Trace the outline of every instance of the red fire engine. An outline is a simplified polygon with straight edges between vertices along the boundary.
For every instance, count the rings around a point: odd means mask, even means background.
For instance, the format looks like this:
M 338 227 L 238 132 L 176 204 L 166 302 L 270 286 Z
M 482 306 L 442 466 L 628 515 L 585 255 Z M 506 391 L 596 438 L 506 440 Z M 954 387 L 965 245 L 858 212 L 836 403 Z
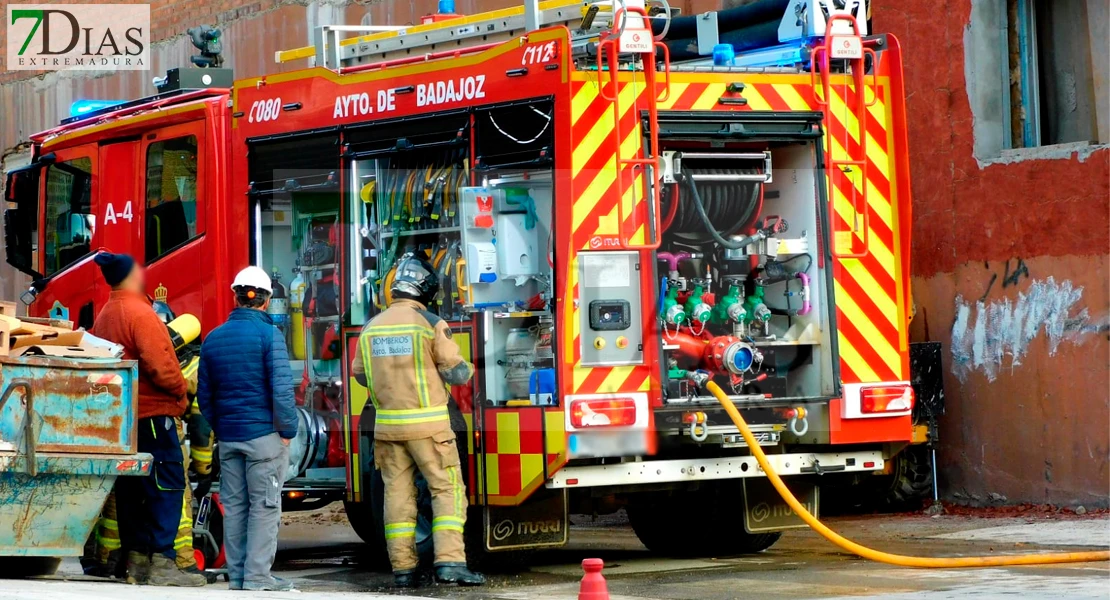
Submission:
M 569 513 L 626 509 L 638 536 L 652 550 L 706 555 L 764 550 L 786 529 L 798 525 L 771 490 L 735 428 L 702 386 L 711 379 L 729 391 L 779 470 L 816 511 L 819 487 L 834 495 L 863 480 L 895 481 L 897 494 L 928 490 L 927 464 L 912 447 L 929 439 L 933 395 L 915 405 L 910 366 L 910 196 L 901 49 L 890 35 L 870 35 L 863 1 L 769 0 L 706 15 L 676 16 L 665 3 L 549 1 L 473 16 L 438 15 L 415 27 L 320 27 L 315 46 L 278 53 L 277 61 L 315 60 L 312 68 L 237 80 L 219 68 L 176 69 L 155 96 L 92 111 L 34 136 L 34 162 L 8 176 L 6 234 L 9 262 L 36 278 L 26 297 L 31 313 L 57 315 L 88 327 L 108 293 L 90 255 L 100 247 L 143 259 L 155 298 L 200 317 L 205 332 L 222 322 L 233 303 L 228 284 L 242 266 L 259 264 L 285 282 L 271 311 L 287 335 L 294 371 L 303 375 L 297 397 L 302 419 L 285 494 L 288 507 L 344 499 L 352 525 L 366 541 L 382 546 L 381 479 L 373 466 L 373 407 L 348 370 L 359 329 L 388 302 L 394 263 L 405 252 L 423 253 L 434 262 L 445 288 L 433 306 L 478 369 L 472 384 L 452 389 L 472 511 L 467 533 L 476 548 L 492 551 L 565 544 Z M 206 53 L 197 64 L 213 64 L 217 31 L 197 34 Z M 702 526 L 678 515 L 703 515 L 714 534 L 686 538 Z M 422 516 L 419 543 L 430 545 L 430 527 Z

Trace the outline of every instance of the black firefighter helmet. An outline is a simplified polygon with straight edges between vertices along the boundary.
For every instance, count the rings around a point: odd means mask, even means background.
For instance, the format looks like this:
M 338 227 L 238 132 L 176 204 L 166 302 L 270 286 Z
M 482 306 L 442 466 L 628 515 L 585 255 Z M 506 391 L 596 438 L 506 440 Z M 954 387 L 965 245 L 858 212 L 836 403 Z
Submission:
M 439 289 L 439 280 L 434 268 L 429 262 L 411 253 L 406 253 L 399 260 L 396 273 L 391 286 L 392 298 L 409 298 L 428 306 L 433 300 Z

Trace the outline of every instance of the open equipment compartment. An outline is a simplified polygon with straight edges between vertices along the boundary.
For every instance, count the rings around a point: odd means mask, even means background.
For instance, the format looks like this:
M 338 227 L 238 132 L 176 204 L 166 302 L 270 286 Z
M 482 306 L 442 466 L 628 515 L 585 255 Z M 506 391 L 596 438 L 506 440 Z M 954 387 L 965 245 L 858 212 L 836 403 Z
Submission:
M 763 116 L 755 122 L 732 126 L 714 119 L 738 120 L 742 117 L 701 118 L 689 113 L 660 116 L 660 132 L 664 171 L 661 203 L 664 231 L 657 257 L 660 272 L 659 321 L 666 360 L 664 376 L 667 407 L 717 403 L 699 391 L 706 378 L 716 380 L 738 403 L 766 408 L 791 403 L 825 401 L 839 393 L 831 264 L 825 255 L 829 233 L 824 229 L 826 198 L 820 171 L 820 148 L 807 132 L 805 119 Z
M 468 306 L 480 315 L 481 348 L 476 361 L 483 375 L 480 397 L 485 406 L 547 406 L 556 404 L 553 296 L 554 258 L 552 244 L 554 205 L 553 138 L 553 100 L 539 99 L 475 109 L 475 138 L 476 186 L 462 190 L 462 247 L 465 253 Z
M 248 196 L 251 204 L 251 262 L 271 272 L 274 292 L 268 312 L 285 337 L 294 378 L 299 421 L 298 434 L 290 446 L 290 466 L 287 472 L 287 487 L 320 488 L 342 480 L 345 459 L 341 443 L 342 402 L 341 281 L 342 217 L 338 134 L 334 131 L 252 140 L 248 157 L 251 182 Z
M 351 188 L 358 191 L 352 214 L 352 230 L 360 233 L 351 250 L 362 264 L 350 273 L 351 326 L 360 326 L 391 303 L 390 289 L 399 258 L 409 252 L 425 257 L 435 268 L 441 284 L 440 294 L 428 309 L 450 323 L 454 331 L 474 334 L 473 358 L 480 374 L 468 391 L 452 390 L 455 396 L 469 392 L 480 403 L 494 407 L 556 404 L 554 374 L 551 235 L 554 202 L 551 122 L 552 100 L 547 99 L 379 122 L 349 128 L 345 139 L 351 162 Z M 464 412 L 471 407 L 461 400 Z

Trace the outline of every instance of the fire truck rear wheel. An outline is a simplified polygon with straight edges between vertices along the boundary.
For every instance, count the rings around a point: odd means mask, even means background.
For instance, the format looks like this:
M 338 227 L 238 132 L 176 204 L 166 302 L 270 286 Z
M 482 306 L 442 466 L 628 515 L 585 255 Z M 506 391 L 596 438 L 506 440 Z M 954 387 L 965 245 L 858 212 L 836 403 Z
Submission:
M 752 534 L 744 529 L 742 514 L 736 515 L 737 506 L 742 512 L 743 500 L 741 496 L 728 497 L 731 492 L 742 494 L 738 486 L 710 485 L 694 492 L 658 493 L 638 494 L 631 496 L 627 510 L 632 528 L 641 542 L 651 551 L 663 555 L 682 557 L 715 557 L 756 553 L 768 549 L 780 539 L 781 532 Z M 698 528 L 691 529 L 689 521 L 674 518 L 678 514 L 699 514 L 711 528 L 702 535 L 692 534 Z
M 344 500 L 344 507 L 350 524 L 355 533 L 366 543 L 371 544 L 375 543 L 375 536 L 374 521 L 363 503 L 357 503 Z
M 925 445 L 914 445 L 906 448 L 892 459 L 893 463 L 891 475 L 880 476 L 882 499 L 885 504 L 892 508 L 904 510 L 920 508 L 924 501 L 931 496 L 933 485 L 933 476 L 929 448 Z

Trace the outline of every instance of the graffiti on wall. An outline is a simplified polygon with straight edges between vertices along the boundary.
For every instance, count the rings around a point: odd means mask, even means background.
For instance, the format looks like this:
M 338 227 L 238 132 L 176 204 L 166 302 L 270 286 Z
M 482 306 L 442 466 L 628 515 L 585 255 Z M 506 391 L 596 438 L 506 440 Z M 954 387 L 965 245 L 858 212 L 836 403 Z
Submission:
M 986 294 L 972 303 L 957 295 L 955 302 L 955 318 L 951 336 L 952 371 L 962 383 L 972 371 L 980 371 L 992 382 L 1005 368 L 1011 371 L 1021 365 L 1032 342 L 1041 336 L 1047 339 L 1048 356 L 1053 356 L 1063 342 L 1078 343 L 1080 336 L 1103 328 L 1093 323 L 1087 308 L 1081 306 L 1084 288 L 1066 280 L 1058 282 L 1051 276 L 1044 279 L 1032 279 L 1028 288 L 1013 298 L 986 299 Z M 1018 260 L 1017 275 L 1008 261 L 1003 287 L 1008 287 L 1021 277 L 1029 277 L 1025 264 Z

